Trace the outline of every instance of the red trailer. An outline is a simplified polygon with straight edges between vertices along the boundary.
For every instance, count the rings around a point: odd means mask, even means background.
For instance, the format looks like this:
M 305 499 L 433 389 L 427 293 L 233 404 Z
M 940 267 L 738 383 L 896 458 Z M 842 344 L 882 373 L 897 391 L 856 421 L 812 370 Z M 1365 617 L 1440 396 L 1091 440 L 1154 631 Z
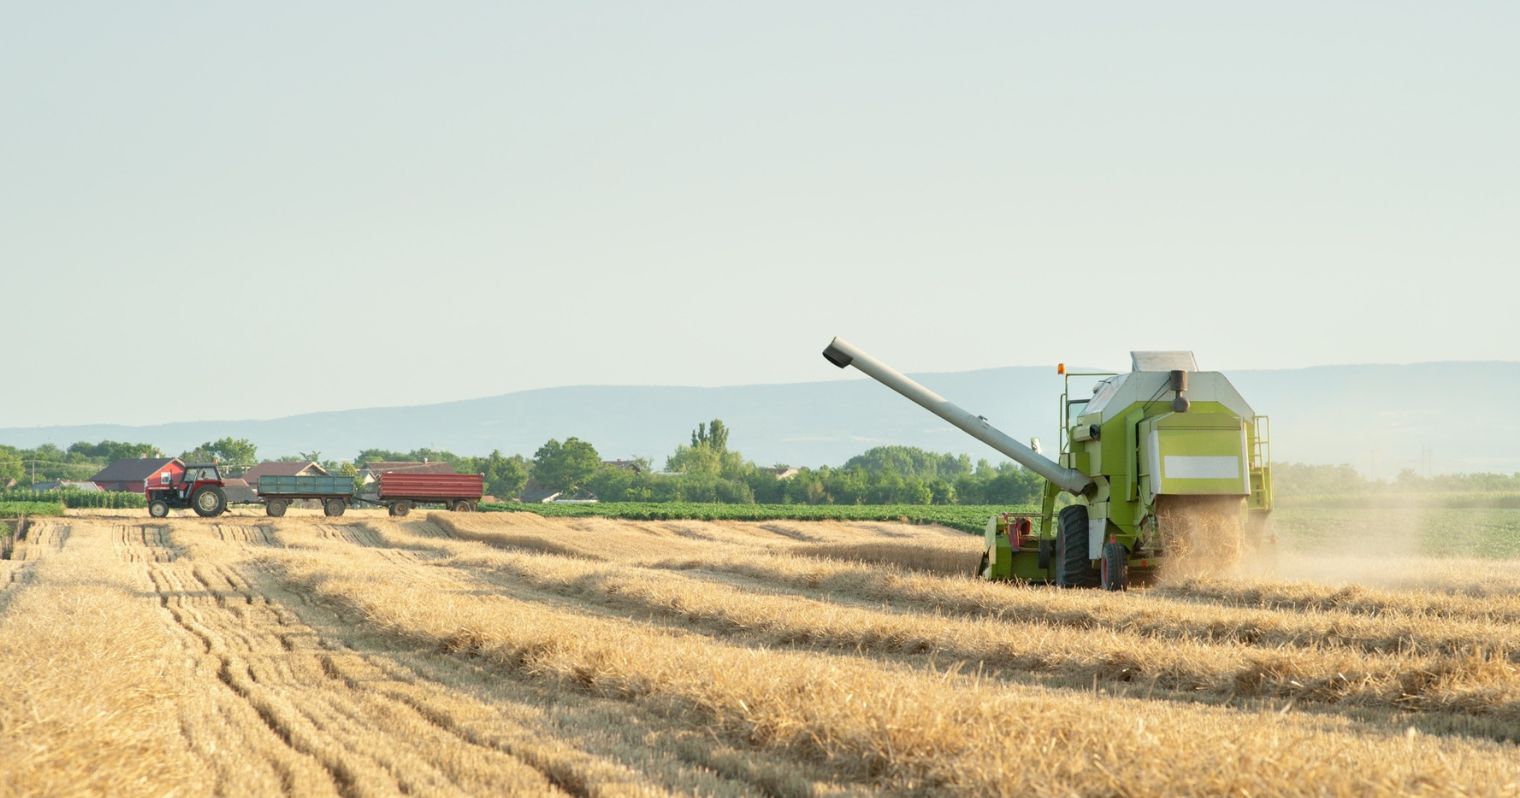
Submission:
M 405 516 L 414 505 L 429 504 L 441 504 L 451 510 L 462 512 L 474 511 L 483 494 L 483 476 L 478 474 L 451 474 L 384 472 L 379 477 L 379 503 L 386 506 L 391 516 Z

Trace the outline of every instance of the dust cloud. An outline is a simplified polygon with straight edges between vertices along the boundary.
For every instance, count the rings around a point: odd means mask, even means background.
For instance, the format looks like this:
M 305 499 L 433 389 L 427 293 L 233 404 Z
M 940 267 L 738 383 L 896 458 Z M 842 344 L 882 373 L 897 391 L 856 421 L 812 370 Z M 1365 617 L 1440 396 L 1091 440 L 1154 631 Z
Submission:
M 1156 508 L 1157 528 L 1165 555 L 1158 578 L 1163 582 L 1232 575 L 1239 570 L 1245 545 L 1244 498 L 1232 496 L 1168 496 L 1158 497 Z

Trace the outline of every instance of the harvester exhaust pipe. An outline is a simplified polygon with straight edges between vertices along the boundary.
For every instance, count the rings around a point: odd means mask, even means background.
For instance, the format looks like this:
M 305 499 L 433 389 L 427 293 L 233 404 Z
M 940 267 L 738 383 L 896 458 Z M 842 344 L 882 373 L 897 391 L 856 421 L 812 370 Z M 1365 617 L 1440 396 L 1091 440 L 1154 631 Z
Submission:
M 826 360 L 840 368 L 852 366 L 1048 480 L 1057 486 L 1072 493 L 1081 494 L 1093 485 L 1091 478 L 1077 470 L 1064 467 L 1038 453 L 989 424 L 986 420 L 963 409 L 908 377 L 872 357 L 843 339 L 835 337 L 823 353 Z

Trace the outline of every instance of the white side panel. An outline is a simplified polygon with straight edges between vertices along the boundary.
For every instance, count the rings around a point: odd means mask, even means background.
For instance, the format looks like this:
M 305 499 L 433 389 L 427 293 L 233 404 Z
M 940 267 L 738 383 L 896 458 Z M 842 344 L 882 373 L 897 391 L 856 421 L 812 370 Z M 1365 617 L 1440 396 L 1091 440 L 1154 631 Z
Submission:
M 1241 478 L 1240 458 L 1236 456 L 1196 456 L 1168 455 L 1163 458 L 1163 479 L 1237 479 Z
M 1106 518 L 1100 518 L 1094 519 L 1090 518 L 1088 523 L 1089 551 L 1089 559 L 1094 560 L 1101 559 L 1104 540 L 1104 533 L 1106 529 Z

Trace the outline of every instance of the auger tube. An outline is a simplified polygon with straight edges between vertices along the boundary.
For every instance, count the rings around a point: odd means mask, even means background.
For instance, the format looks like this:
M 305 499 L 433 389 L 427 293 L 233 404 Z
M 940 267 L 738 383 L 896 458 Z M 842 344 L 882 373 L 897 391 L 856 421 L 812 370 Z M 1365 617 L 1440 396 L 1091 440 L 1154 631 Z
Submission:
M 1082 472 L 1062 466 L 1038 453 L 994 427 L 984 419 L 965 410 L 840 338 L 836 337 L 823 352 L 824 358 L 839 368 L 852 366 L 1048 480 L 1062 489 L 1075 494 L 1085 493 L 1093 484 L 1093 480 Z

